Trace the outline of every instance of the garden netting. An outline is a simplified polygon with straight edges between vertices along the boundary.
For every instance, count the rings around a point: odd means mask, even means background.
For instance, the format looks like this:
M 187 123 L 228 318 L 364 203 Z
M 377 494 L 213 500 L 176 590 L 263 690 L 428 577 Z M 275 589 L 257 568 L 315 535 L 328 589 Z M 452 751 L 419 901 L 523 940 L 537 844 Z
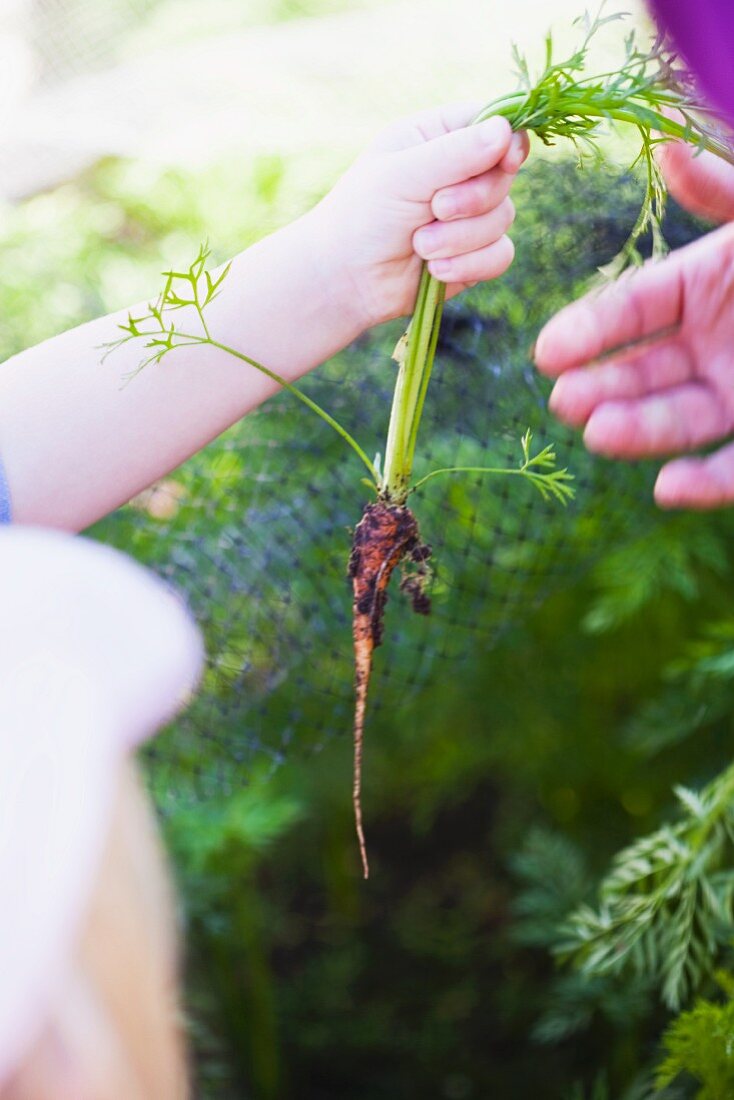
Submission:
M 634 220 L 640 197 L 640 182 L 610 170 L 581 171 L 571 160 L 542 162 L 526 171 L 518 187 L 517 260 L 505 278 L 466 294 L 448 305 L 419 444 L 416 477 L 438 466 L 469 465 L 518 467 L 521 435 L 530 427 L 535 449 L 553 442 L 559 462 L 574 474 L 576 498 L 568 507 L 546 500 L 520 478 L 458 475 L 433 480 L 410 499 L 425 539 L 433 547 L 432 615 L 418 618 L 393 582 L 386 615 L 384 644 L 376 653 L 367 725 L 367 769 L 370 739 L 391 736 L 397 727 L 419 732 L 426 686 L 445 697 L 449 727 L 451 702 L 478 688 L 492 704 L 492 646 L 554 592 L 576 583 L 601 555 L 633 536 L 681 522 L 659 513 L 652 504 L 653 464 L 612 462 L 587 455 L 576 433 L 559 426 L 546 411 L 548 386 L 532 367 L 531 346 L 542 323 L 555 309 L 587 287 L 599 266 L 616 254 Z M 100 525 L 98 536 L 134 552 L 184 594 L 205 634 L 208 657 L 203 683 L 189 709 L 148 752 L 151 780 L 163 811 L 182 801 L 218 798 L 241 786 L 253 769 L 276 767 L 296 754 L 318 751 L 333 738 L 351 737 L 353 698 L 351 598 L 346 572 L 351 532 L 370 493 L 361 483 L 361 468 L 340 439 L 289 395 L 280 393 L 156 487 Z M 303 389 L 340 420 L 371 455 L 382 448 L 396 368 L 390 356 L 404 323 L 395 322 L 366 335 L 303 382 Z M 667 240 L 676 247 L 698 232 L 695 222 L 677 210 L 668 219 Z

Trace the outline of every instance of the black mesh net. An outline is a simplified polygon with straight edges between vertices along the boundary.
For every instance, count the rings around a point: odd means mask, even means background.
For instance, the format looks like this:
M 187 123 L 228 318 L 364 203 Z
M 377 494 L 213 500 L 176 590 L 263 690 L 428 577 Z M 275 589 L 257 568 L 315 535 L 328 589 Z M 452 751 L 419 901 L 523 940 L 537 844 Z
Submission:
M 450 465 L 518 466 L 521 434 L 530 427 L 537 447 L 554 442 L 559 461 L 576 475 L 576 499 L 567 507 L 545 500 L 522 479 L 454 475 L 430 482 L 410 499 L 425 540 L 433 546 L 432 615 L 416 617 L 394 582 L 387 608 L 384 645 L 376 651 L 366 737 L 418 721 L 422 688 L 439 677 L 455 693 L 476 657 L 560 586 L 571 584 L 608 547 L 625 539 L 627 517 L 633 510 L 637 537 L 642 525 L 665 522 L 652 505 L 652 465 L 607 462 L 587 455 L 577 436 L 552 420 L 546 410 L 547 386 L 531 366 L 530 348 L 544 319 L 587 284 L 598 266 L 612 257 L 625 239 L 640 204 L 640 182 L 602 171 L 580 173 L 568 160 L 528 169 L 518 187 L 517 261 L 507 276 L 448 304 L 422 429 L 416 475 Z M 360 483 L 361 467 L 339 438 L 287 394 L 280 394 L 235 427 L 154 490 L 101 524 L 100 536 L 133 552 L 184 592 L 206 636 L 208 660 L 202 688 L 187 712 L 148 750 L 152 783 L 163 811 L 174 801 L 220 796 L 243 782 L 252 768 L 275 767 L 295 752 L 319 750 L 331 737 L 351 737 L 353 698 L 351 595 L 345 574 L 351 534 L 370 492 Z M 402 327 L 397 323 L 370 333 L 307 379 L 302 388 L 343 422 L 371 455 L 383 446 L 396 367 L 389 357 Z M 668 241 L 677 246 L 698 232 L 693 221 L 678 211 L 668 219 Z

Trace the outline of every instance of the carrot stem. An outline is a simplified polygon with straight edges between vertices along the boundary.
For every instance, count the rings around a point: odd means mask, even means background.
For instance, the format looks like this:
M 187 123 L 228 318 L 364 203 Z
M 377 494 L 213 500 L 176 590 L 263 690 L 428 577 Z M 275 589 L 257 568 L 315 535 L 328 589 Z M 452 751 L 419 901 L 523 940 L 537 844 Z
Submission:
M 408 497 L 419 427 L 436 351 L 445 298 L 446 285 L 432 277 L 425 262 L 422 267 L 414 315 L 406 334 L 407 344 L 394 391 L 380 489 L 381 495 L 391 503 L 402 504 Z

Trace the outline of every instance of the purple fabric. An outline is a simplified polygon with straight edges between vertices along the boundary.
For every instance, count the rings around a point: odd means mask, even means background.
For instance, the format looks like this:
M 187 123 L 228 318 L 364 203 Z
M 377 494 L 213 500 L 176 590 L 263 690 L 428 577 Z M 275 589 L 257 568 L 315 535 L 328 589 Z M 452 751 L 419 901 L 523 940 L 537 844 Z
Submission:
M 661 28 L 668 31 L 680 53 L 713 106 L 719 109 L 734 125 L 734 0 L 650 0 L 650 6 Z

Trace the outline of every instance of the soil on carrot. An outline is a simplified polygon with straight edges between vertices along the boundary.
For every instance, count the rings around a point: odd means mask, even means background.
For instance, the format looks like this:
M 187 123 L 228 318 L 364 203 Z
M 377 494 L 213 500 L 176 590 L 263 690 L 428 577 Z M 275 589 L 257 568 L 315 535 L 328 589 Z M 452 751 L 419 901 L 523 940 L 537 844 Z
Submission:
M 380 500 L 366 505 L 361 519 L 355 530 L 348 570 L 353 588 L 353 627 L 355 666 L 354 774 L 353 797 L 356 828 L 365 879 L 370 875 L 361 813 L 361 781 L 363 737 L 367 698 L 374 650 L 382 641 L 384 615 L 390 580 L 397 566 L 405 570 L 400 587 L 410 599 L 415 613 L 430 614 L 430 600 L 425 590 L 429 572 L 427 563 L 431 553 L 430 547 L 422 543 L 417 522 L 411 510 L 404 504 L 399 505 Z

